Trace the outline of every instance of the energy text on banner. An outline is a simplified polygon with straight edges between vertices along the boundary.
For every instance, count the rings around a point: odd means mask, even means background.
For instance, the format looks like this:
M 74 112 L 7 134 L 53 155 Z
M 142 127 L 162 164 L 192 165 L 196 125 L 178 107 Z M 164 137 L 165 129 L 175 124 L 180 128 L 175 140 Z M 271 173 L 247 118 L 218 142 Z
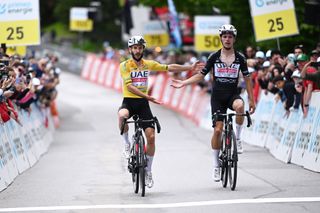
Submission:
M 4 43 L 8 46 L 35 45 L 40 45 L 40 31 L 39 0 L 2 0 L 0 3 L 0 43 Z

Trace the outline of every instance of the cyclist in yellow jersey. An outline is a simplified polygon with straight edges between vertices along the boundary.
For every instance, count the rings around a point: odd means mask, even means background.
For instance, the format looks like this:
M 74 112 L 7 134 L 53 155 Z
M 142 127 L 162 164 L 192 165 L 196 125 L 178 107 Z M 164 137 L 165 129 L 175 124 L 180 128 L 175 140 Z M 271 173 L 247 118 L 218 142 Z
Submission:
M 125 61 L 120 64 L 120 71 L 123 82 L 123 96 L 124 98 L 121 106 L 118 111 L 119 125 L 120 129 L 124 118 L 129 118 L 136 113 L 142 119 L 152 119 L 153 117 L 149 104 L 150 101 L 156 104 L 161 104 L 161 102 L 148 94 L 148 77 L 150 71 L 179 72 L 191 70 L 195 71 L 199 71 L 205 66 L 198 61 L 191 65 L 165 64 L 161 64 L 152 60 L 143 60 L 143 53 L 146 46 L 146 40 L 141 36 L 134 36 L 128 40 L 128 47 L 131 54 L 132 58 Z M 147 144 L 146 150 L 147 156 L 146 180 L 146 184 L 150 189 L 153 185 L 153 182 L 151 170 L 153 159 L 155 152 L 155 132 L 153 123 L 146 123 L 142 125 L 146 136 Z M 128 135 L 128 125 L 126 125 L 124 131 L 123 137 L 125 144 L 124 154 L 127 159 L 130 153 L 130 143 Z

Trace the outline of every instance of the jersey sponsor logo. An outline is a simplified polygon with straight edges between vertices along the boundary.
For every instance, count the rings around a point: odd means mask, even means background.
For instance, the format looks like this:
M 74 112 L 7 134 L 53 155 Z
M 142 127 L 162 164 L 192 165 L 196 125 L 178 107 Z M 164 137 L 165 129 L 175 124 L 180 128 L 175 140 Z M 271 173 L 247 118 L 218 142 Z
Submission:
M 132 71 L 130 74 L 133 86 L 140 87 L 147 87 L 148 85 L 148 81 L 149 71 L 145 70 L 146 71 Z
M 222 83 L 228 83 L 233 84 L 237 82 L 237 79 L 231 79 L 221 78 L 217 78 L 216 81 Z
M 224 63 L 215 63 L 215 77 L 220 78 L 238 78 L 239 71 L 240 67 L 240 64 L 231 64 L 231 66 L 229 67 Z
M 133 78 L 147 78 L 149 75 L 149 71 L 134 71 L 130 73 L 132 79 Z

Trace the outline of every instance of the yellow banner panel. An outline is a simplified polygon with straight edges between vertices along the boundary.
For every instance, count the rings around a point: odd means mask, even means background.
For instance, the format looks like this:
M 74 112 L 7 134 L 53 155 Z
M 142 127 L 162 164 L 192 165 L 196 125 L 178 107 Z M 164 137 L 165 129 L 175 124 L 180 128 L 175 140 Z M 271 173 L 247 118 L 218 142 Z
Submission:
M 292 9 L 288 10 L 284 10 L 279 12 L 271 13 L 253 17 L 256 39 L 258 41 L 274 38 L 297 34 L 299 33 L 296 20 L 295 11 Z
M 90 19 L 86 19 L 88 20 L 71 20 L 70 23 L 70 30 L 73 31 L 92 31 L 93 29 L 93 21 Z
M 145 34 L 144 37 L 147 43 L 147 47 L 149 48 L 154 47 L 165 47 L 169 45 L 169 43 L 170 39 L 168 34 Z
M 199 35 L 195 35 L 195 47 L 196 51 L 212 52 L 213 51 L 219 50 L 222 46 L 219 35 L 212 35 L 214 34 L 209 35 L 205 35 L 197 34 Z
M 7 54 L 10 56 L 15 55 L 13 54 L 17 54 L 21 56 L 25 56 L 27 51 L 27 47 L 25 46 L 10 46 L 12 47 L 8 47 L 6 53 Z
M 40 35 L 39 20 L 24 20 L 20 21 L 12 21 L 0 22 L 0 43 L 7 43 L 5 44 L 9 46 L 24 45 L 36 45 L 40 44 Z

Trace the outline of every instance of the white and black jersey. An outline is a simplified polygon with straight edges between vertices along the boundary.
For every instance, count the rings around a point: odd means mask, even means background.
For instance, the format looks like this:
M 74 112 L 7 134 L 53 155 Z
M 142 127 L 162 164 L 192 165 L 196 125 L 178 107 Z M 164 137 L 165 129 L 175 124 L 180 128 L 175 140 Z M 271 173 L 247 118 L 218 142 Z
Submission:
M 229 91 L 235 91 L 237 88 L 239 76 L 239 72 L 241 71 L 244 77 L 245 76 L 249 76 L 250 74 L 249 75 L 246 59 L 242 54 L 237 51 L 235 51 L 235 60 L 229 67 L 226 63 L 222 62 L 220 58 L 221 54 L 221 49 L 215 53 L 211 54 L 209 57 L 205 67 L 201 72 L 201 74 L 205 75 L 211 71 L 212 69 L 213 71 L 214 81 L 212 87 L 212 91 L 222 91 L 220 90 Z

